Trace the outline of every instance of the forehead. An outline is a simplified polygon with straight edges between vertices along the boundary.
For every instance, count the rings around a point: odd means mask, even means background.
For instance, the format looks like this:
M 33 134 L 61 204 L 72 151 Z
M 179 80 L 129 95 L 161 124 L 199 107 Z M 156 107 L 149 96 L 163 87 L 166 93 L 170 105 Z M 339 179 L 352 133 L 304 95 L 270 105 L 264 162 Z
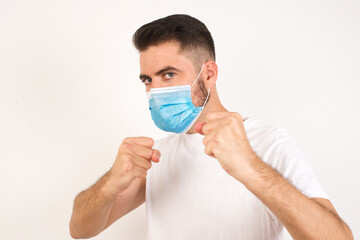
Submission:
M 167 42 L 152 46 L 145 50 L 140 52 L 140 69 L 142 73 L 146 73 L 151 74 L 158 70 L 162 67 L 170 65 L 176 67 L 188 67 L 192 65 L 192 63 L 189 59 L 184 56 L 180 50 L 180 43 L 172 41 L 171 42 Z

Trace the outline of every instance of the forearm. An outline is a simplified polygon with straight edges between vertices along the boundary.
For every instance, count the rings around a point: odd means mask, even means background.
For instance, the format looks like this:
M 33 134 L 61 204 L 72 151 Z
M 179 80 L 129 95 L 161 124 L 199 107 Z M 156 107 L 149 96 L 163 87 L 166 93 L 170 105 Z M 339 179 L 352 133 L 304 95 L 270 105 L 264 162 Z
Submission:
M 259 157 L 255 157 L 249 164 L 248 173 L 249 177 L 241 179 L 245 186 L 272 211 L 286 228 L 294 239 L 352 239 L 351 231 L 341 219 L 316 202 L 308 198 L 300 192 L 288 182 L 276 171 L 267 165 Z
M 108 179 L 108 173 L 101 178 L 92 186 L 88 189 L 82 192 L 75 198 L 74 203 L 72 216 L 70 222 L 70 230 L 72 237 L 77 238 L 89 238 L 95 236 L 101 232 L 104 228 L 106 224 L 115 196 L 110 195 L 104 193 L 105 184 Z

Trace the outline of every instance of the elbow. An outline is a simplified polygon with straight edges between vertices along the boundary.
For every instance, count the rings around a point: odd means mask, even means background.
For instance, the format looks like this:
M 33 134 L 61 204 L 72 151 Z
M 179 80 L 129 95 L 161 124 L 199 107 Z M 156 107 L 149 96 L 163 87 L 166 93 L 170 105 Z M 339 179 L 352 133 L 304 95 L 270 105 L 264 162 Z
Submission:
M 73 239 L 80 239 L 81 238 L 76 232 L 73 225 L 72 226 L 71 221 L 69 225 L 69 230 L 70 234 Z
M 97 235 L 89 235 L 83 234 L 79 234 L 72 228 L 70 228 L 70 234 L 73 239 L 87 239 L 95 236 Z
M 76 228 L 70 221 L 69 228 L 69 230 L 70 234 L 73 239 L 86 239 L 91 238 L 96 236 L 101 232 L 94 232 L 94 230 L 93 229 L 89 231 L 89 230 L 84 231 L 84 229 L 80 229 Z
M 346 235 L 346 238 L 344 239 L 354 240 L 354 238 L 352 232 L 350 228 L 346 223 L 342 221 L 343 228 Z
M 348 233 L 347 231 L 347 234 L 348 238 L 347 239 L 351 240 L 355 240 L 354 239 L 353 235 L 350 229 Z
M 80 239 L 80 238 L 72 228 L 70 226 L 70 234 L 73 239 Z
M 349 240 L 354 240 L 354 239 L 351 229 L 347 226 L 346 225 L 345 230 L 346 232 Z

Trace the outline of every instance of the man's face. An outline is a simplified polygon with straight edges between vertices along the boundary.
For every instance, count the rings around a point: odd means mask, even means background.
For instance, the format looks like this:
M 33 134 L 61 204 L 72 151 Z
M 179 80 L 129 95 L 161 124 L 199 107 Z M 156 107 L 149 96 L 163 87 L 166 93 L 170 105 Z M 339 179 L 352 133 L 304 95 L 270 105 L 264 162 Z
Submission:
M 171 42 L 167 42 L 154 46 L 149 47 L 147 50 L 140 52 L 140 79 L 145 84 L 147 93 L 152 88 L 169 87 L 179 85 L 192 85 L 198 74 L 194 68 L 193 62 L 184 55 L 180 53 L 180 43 L 172 41 Z M 198 106 L 202 105 L 205 100 L 207 95 L 207 91 L 204 86 L 201 76 L 192 88 L 192 97 L 194 105 Z

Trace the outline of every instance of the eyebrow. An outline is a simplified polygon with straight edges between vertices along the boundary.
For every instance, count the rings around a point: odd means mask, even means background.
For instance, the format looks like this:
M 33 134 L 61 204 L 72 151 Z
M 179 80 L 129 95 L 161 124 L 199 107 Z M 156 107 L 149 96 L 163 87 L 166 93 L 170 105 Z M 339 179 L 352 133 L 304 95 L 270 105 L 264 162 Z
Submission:
M 167 71 L 171 71 L 169 70 L 174 71 L 180 72 L 182 71 L 176 68 L 171 66 L 168 66 L 164 68 L 155 73 L 155 76 L 158 76 Z M 147 78 L 151 79 L 148 75 L 144 74 L 140 74 L 139 79 L 140 77 L 140 80 Z

